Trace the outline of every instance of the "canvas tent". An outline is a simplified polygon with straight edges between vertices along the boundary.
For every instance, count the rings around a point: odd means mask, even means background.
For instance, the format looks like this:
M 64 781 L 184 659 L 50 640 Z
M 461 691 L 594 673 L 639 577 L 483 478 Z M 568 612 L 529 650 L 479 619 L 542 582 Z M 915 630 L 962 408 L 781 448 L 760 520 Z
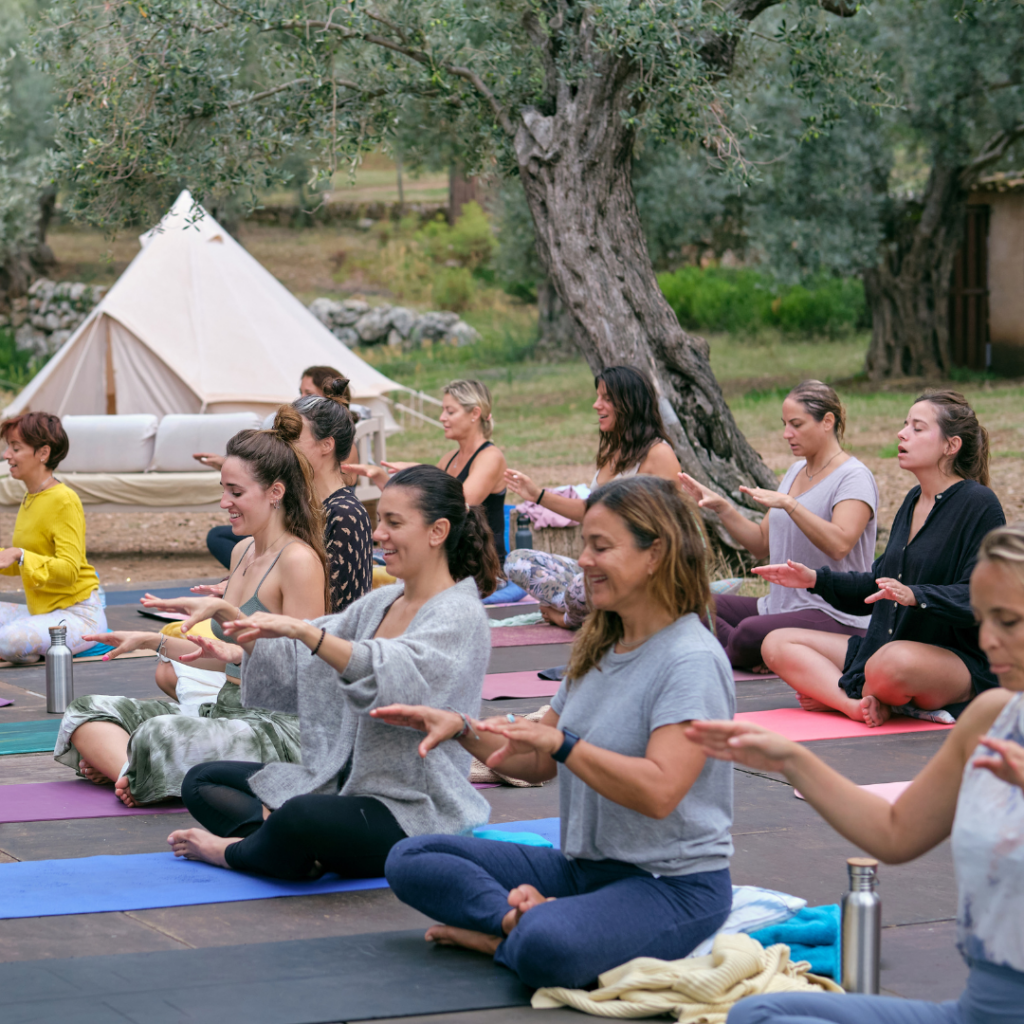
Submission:
M 279 282 L 183 191 L 159 225 L 140 238 L 143 248 L 90 315 L 6 410 L 6 415 L 42 409 L 58 415 L 223 413 L 247 410 L 265 414 L 296 397 L 301 370 L 311 365 L 330 364 L 350 378 L 353 398 L 392 422 L 383 395 L 402 388 L 348 350 Z

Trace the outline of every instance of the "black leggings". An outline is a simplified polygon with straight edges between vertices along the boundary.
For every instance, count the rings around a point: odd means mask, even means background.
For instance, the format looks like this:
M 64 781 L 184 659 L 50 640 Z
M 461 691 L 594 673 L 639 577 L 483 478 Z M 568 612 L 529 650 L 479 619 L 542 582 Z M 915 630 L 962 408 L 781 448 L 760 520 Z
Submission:
M 182 798 L 193 817 L 214 834 L 223 837 L 244 837 L 226 848 L 225 857 L 231 869 L 289 880 L 312 878 L 326 871 L 350 878 L 383 877 L 385 861 L 392 846 L 407 836 L 385 805 L 374 798 L 309 794 L 290 799 L 263 821 L 263 804 L 248 785 L 248 778 L 263 767 L 260 763 L 223 761 L 200 764 L 190 769 L 182 783 Z

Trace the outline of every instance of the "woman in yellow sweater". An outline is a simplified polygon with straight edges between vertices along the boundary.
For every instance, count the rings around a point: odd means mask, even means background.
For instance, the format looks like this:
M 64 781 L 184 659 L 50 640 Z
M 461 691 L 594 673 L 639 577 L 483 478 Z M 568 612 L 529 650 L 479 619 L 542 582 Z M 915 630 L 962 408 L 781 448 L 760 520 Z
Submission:
M 48 628 L 65 622 L 68 644 L 75 654 L 93 645 L 82 636 L 107 630 L 98 574 L 86 560 L 84 511 L 78 495 L 54 477 L 58 465 L 67 455 L 70 443 L 58 417 L 44 412 L 30 412 L 0 423 L 0 436 L 7 445 L 3 454 L 13 478 L 23 481 L 27 491 L 16 518 L 11 547 L 0 549 L 0 573 L 22 577 L 27 605 L 0 602 L 0 658 L 14 662 L 37 661 L 50 646 Z

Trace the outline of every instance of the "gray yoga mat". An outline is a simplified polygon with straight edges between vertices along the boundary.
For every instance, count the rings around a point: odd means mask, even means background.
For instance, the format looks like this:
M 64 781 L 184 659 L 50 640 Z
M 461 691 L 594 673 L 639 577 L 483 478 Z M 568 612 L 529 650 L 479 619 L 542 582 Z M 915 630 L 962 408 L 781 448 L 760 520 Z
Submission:
M 148 1024 L 182 1024 L 215 1021 L 219 1024 L 307 1024 L 481 1010 L 529 1004 L 529 992 L 512 973 L 481 954 L 425 943 L 422 929 L 406 931 L 199 949 L 0 963 L 0 1017 L 5 1024 L 65 1020 L 81 1024 L 110 1024 L 114 1021 L 144 1021 Z

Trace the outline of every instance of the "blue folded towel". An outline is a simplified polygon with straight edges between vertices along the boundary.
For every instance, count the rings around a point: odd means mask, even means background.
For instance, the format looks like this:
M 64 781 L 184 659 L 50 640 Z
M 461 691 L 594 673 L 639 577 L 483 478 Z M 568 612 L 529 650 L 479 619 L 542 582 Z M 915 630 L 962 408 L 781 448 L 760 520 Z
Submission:
M 527 592 L 516 584 L 509 582 L 502 588 L 497 590 L 488 597 L 483 599 L 483 604 L 488 605 L 508 603 L 515 603 L 521 600 L 527 596 Z
M 837 979 L 839 975 L 840 943 L 840 909 L 837 904 L 814 907 L 806 907 L 787 921 L 754 932 L 750 935 L 765 947 L 781 943 L 790 946 L 792 961 L 806 960 L 810 962 L 812 973 Z

